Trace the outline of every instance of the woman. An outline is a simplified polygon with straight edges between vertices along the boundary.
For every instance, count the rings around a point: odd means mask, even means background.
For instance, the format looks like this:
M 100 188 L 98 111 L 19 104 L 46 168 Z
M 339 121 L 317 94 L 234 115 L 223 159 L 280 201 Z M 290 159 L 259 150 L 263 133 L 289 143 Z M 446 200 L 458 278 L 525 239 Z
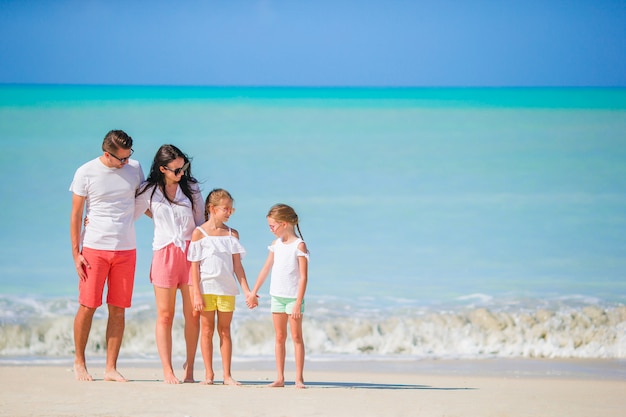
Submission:
M 174 374 L 172 363 L 172 327 L 174 315 L 177 289 L 181 291 L 185 323 L 186 361 L 184 382 L 194 382 L 193 371 L 199 333 L 199 314 L 192 309 L 190 263 L 187 259 L 187 253 L 193 230 L 204 222 L 204 206 L 197 180 L 192 177 L 190 160 L 182 151 L 173 145 L 162 145 L 156 153 L 147 179 L 139 189 L 136 199 L 136 213 L 145 213 L 153 219 L 154 225 L 153 254 L 150 276 L 154 288 L 157 312 L 156 331 L 156 341 L 166 383 L 175 384 L 181 383 Z

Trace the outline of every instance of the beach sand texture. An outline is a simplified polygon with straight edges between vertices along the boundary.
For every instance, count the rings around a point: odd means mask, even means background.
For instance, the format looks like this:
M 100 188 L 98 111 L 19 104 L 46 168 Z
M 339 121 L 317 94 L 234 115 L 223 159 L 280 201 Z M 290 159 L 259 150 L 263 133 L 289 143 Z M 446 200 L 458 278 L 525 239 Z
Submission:
M 626 415 L 626 381 L 611 379 L 450 375 L 435 375 L 387 372 L 339 371 L 311 371 L 306 373 L 308 389 L 296 390 L 291 382 L 284 388 L 269 388 L 265 386 L 275 374 L 267 371 L 238 371 L 235 375 L 244 385 L 238 388 L 220 385 L 206 386 L 196 383 L 173 386 L 163 383 L 160 367 L 125 368 L 122 373 L 131 381 L 127 383 L 103 382 L 101 369 L 91 369 L 95 382 L 77 382 L 70 367 L 60 366 L 1 366 L 0 371 L 0 416 L 131 416 L 136 417 L 151 416 L 273 416 L 444 416 L 487 417 L 491 416 L 618 417 Z

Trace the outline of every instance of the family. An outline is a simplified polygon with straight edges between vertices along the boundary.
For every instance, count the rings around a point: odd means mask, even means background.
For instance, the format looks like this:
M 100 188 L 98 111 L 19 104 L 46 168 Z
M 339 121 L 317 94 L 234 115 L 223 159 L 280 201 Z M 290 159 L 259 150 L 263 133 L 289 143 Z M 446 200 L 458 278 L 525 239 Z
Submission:
M 143 215 L 149 216 L 154 223 L 153 252 L 150 273 L 155 295 L 156 319 L 155 339 L 166 383 L 194 382 L 194 362 L 199 339 L 205 368 L 204 384 L 213 384 L 213 334 L 218 331 L 224 384 L 240 385 L 231 375 L 232 342 L 230 328 L 239 287 L 243 290 L 247 306 L 252 309 L 258 306 L 258 292 L 269 274 L 271 311 L 274 325 L 277 379 L 268 386 L 284 387 L 285 345 L 289 326 L 294 346 L 296 369 L 295 387 L 305 388 L 303 374 L 305 351 L 302 333 L 302 321 L 308 273 L 309 253 L 300 231 L 298 216 L 292 207 L 281 203 L 272 206 L 266 216 L 270 230 L 276 238 L 270 245 L 267 258 L 251 290 L 241 261 L 247 251 L 240 242 L 238 231 L 226 225 L 235 210 L 233 197 L 227 190 L 216 188 L 203 200 L 198 182 L 192 175 L 190 158 L 174 145 L 164 144 L 156 151 L 147 180 L 138 161 L 131 159 L 133 139 L 122 130 L 110 130 L 103 139 L 101 155 L 77 168 L 71 185 L 72 199 L 70 230 L 73 257 L 78 278 L 78 309 L 74 322 L 75 361 L 73 370 L 78 381 L 93 381 L 87 369 L 85 353 L 95 311 L 102 305 L 105 284 L 107 289 L 108 318 L 106 332 L 106 359 L 104 381 L 128 381 L 116 369 L 125 326 L 125 310 L 131 306 L 136 260 L 136 240 L 134 222 Z M 182 381 L 175 376 L 172 363 L 172 328 L 178 290 L 182 297 L 186 351 L 185 374 Z

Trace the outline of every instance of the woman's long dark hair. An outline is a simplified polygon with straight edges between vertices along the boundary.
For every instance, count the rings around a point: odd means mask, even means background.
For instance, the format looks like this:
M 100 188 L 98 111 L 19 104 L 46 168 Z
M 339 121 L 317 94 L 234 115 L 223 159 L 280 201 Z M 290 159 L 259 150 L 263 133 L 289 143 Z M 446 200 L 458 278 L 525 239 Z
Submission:
M 189 157 L 174 145 L 166 144 L 160 147 L 156 153 L 145 185 L 138 191 L 137 195 L 141 195 L 152 187 L 151 201 L 157 186 L 165 197 L 170 203 L 175 204 L 166 193 L 165 186 L 164 174 L 160 169 L 161 166 L 166 166 L 171 162 L 178 158 L 183 158 L 185 164 L 189 164 L 179 182 L 179 186 L 184 194 L 191 202 L 193 211 L 194 206 L 193 191 L 190 185 L 199 182 L 191 175 L 191 163 Z

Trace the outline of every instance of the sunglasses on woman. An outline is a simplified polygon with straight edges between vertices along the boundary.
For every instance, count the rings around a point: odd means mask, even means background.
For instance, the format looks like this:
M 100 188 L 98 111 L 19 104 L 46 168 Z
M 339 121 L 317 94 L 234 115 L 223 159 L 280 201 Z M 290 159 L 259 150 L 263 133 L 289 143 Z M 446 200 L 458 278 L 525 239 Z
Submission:
M 163 165 L 164 168 L 169 171 L 173 173 L 177 176 L 187 170 L 189 166 L 189 162 L 187 162 L 180 168 L 173 169 L 168 167 L 168 166 Z

